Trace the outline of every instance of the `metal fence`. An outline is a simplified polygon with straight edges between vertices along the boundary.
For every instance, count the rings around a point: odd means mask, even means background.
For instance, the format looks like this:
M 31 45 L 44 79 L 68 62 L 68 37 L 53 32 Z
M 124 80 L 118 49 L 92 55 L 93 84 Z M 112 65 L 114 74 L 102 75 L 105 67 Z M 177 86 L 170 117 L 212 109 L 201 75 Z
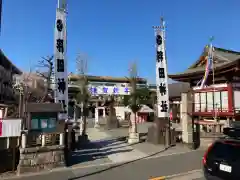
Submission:
M 44 145 L 45 146 L 59 145 L 60 139 L 60 133 L 50 133 L 48 134 L 28 134 L 27 137 L 27 147 L 34 147 L 43 146 L 43 138 L 45 138 Z

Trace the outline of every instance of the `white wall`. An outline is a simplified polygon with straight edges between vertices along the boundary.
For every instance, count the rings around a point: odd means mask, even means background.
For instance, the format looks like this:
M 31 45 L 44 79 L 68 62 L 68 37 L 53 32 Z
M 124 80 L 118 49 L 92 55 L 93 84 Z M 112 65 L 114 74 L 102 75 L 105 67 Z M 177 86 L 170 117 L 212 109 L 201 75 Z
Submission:
M 116 116 L 122 117 L 121 118 L 120 120 L 125 120 L 125 112 L 129 110 L 129 108 L 122 106 L 116 106 L 114 107 L 116 111 Z

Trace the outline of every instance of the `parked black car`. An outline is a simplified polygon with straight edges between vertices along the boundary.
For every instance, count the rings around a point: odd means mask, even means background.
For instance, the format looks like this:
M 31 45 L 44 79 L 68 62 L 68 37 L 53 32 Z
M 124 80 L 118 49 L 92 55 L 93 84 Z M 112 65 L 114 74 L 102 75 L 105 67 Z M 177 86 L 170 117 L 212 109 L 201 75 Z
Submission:
M 217 140 L 212 144 L 210 145 L 205 154 L 202 160 L 203 165 L 203 169 L 204 175 L 207 180 L 240 180 L 240 127 L 236 128 L 232 127 L 233 128 L 224 128 L 224 134 L 227 136 Z

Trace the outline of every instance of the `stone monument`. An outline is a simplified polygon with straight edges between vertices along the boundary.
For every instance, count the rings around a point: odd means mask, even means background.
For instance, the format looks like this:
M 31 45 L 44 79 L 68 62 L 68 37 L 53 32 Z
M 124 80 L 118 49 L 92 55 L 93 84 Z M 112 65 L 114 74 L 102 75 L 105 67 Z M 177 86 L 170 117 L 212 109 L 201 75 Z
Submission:
M 17 173 L 20 174 L 26 172 L 37 172 L 41 170 L 48 170 L 57 167 L 65 166 L 64 147 L 64 131 L 65 121 L 58 120 L 58 113 L 62 111 L 63 109 L 61 104 L 49 103 L 28 103 L 26 107 L 26 111 L 27 117 L 24 122 L 26 129 L 23 130 L 22 135 L 20 150 L 20 159 L 19 164 L 17 169 Z

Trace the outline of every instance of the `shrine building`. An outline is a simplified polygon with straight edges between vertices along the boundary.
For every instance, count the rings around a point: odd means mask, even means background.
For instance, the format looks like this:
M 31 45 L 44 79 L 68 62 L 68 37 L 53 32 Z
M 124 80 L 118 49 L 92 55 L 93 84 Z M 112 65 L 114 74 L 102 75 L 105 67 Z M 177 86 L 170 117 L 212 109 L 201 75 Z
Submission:
M 168 75 L 170 76 L 168 77 L 176 81 L 190 83 L 191 92 L 193 92 L 193 101 L 192 116 L 196 117 L 200 124 L 211 123 L 215 124 L 229 122 L 229 120 L 239 120 L 240 116 L 240 52 L 214 47 L 213 60 L 213 68 L 209 72 L 204 88 L 200 88 L 199 82 L 203 77 L 205 73 L 207 59 L 209 47 L 205 47 L 201 55 L 196 62 L 195 62 L 188 68 L 183 72 Z

